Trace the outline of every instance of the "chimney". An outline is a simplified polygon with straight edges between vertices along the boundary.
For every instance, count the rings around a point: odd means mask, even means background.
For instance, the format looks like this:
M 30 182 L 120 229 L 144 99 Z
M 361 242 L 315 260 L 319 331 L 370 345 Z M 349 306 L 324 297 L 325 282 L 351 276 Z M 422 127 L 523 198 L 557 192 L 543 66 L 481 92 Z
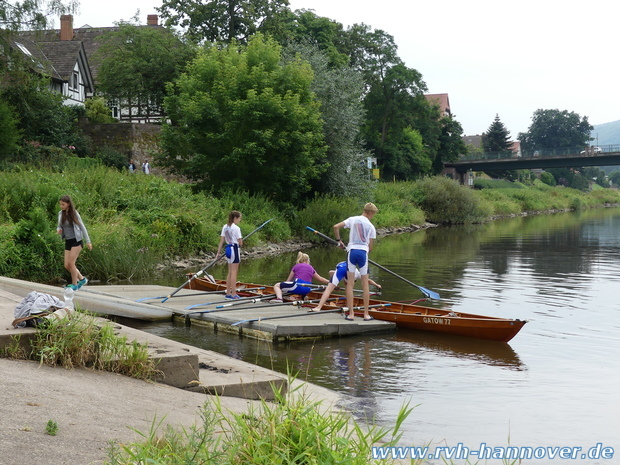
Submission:
M 60 22 L 61 20 L 60 39 L 62 41 L 69 41 L 73 40 L 73 15 L 61 15 Z
M 150 26 L 158 26 L 158 15 L 154 14 L 150 14 L 148 15 L 147 16 L 147 25 Z

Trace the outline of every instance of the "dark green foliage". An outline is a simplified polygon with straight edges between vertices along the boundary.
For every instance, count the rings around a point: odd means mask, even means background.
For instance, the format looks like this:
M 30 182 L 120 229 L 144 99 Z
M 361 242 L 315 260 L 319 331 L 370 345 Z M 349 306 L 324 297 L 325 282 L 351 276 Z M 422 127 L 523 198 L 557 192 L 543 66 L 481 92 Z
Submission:
M 50 220 L 44 209 L 37 207 L 27 213 L 26 217 L 18 222 L 15 229 L 14 237 L 17 259 L 15 263 L 20 267 L 12 271 L 18 273 L 13 277 L 34 281 L 45 282 L 52 276 L 58 275 L 61 271 L 63 266 L 57 255 L 57 251 L 61 246 L 61 241 L 55 230 L 55 225 Z
M 439 223 L 464 224 L 483 222 L 490 216 L 491 212 L 486 209 L 472 190 L 446 177 L 439 176 L 424 178 L 416 183 L 416 191 L 415 196 L 418 200 L 420 206 L 426 214 L 429 221 Z
M 526 154 L 531 154 L 536 150 L 556 148 L 574 148 L 580 150 L 589 143 L 592 139 L 590 135 L 593 128 L 589 123 L 586 116 L 582 117 L 578 114 L 574 112 L 562 111 L 556 109 L 552 110 L 545 110 L 539 109 L 534 112 L 532 119 L 532 123 L 526 133 L 519 133 L 518 138 L 521 142 L 522 151 Z
M 558 185 L 569 187 L 580 190 L 585 191 L 589 188 L 588 180 L 582 175 L 581 170 L 577 170 L 568 168 L 556 168 L 552 169 L 547 169 L 547 172 L 553 175 Z
M 44 145 L 62 147 L 75 146 L 78 132 L 74 124 L 75 116 L 74 109 L 63 104 L 63 97 L 59 94 L 49 91 L 46 78 L 30 78 L 18 83 L 13 81 L 11 85 L 3 90 L 2 96 L 15 110 L 19 118 L 19 128 L 23 133 L 23 139 Z
M 132 113 L 144 118 L 152 117 L 156 118 L 162 113 L 163 101 L 167 94 L 166 85 L 177 78 L 194 54 L 194 50 L 180 40 L 171 30 L 162 28 L 142 27 L 126 23 L 122 23 L 117 30 L 104 34 L 101 39 L 101 45 L 93 61 L 102 63 L 98 74 L 99 85 L 98 90 L 108 98 L 115 99 L 120 106 L 132 106 Z M 108 123 L 105 116 L 111 118 L 109 109 L 106 113 L 99 103 L 96 118 Z M 90 113 L 97 108 L 89 107 Z
M 540 180 L 547 185 L 552 186 L 556 186 L 557 182 L 552 174 L 547 172 L 543 172 L 542 174 L 541 172 Z
M 620 171 L 613 171 L 609 176 L 609 178 L 616 186 L 620 185 Z
M 4 100 L 0 99 L 0 160 L 7 158 L 13 158 L 18 149 L 18 142 L 20 141 L 21 135 L 18 128 L 19 122 L 16 114 L 12 107 Z
M 500 120 L 497 114 L 493 122 L 482 136 L 482 140 L 483 148 L 485 153 L 496 153 L 500 154 L 509 152 L 511 155 L 511 147 L 512 143 L 510 139 L 510 134 L 508 130 Z
M 463 130 L 461 124 L 451 116 L 446 116 L 440 119 L 441 129 L 441 135 L 439 139 L 440 145 L 438 151 L 438 155 L 435 159 L 433 165 L 433 174 L 439 174 L 443 168 L 443 163 L 457 161 L 461 155 L 466 154 L 468 149 L 463 140 Z
M 279 16 L 288 12 L 287 0 L 212 0 L 207 2 L 196 0 L 164 0 L 162 6 L 158 9 L 168 26 L 179 26 L 186 31 L 185 34 L 188 39 L 197 43 L 207 42 L 223 42 L 230 43 L 236 40 L 242 43 L 246 43 L 252 35 L 259 31 L 262 25 L 266 23 L 273 26 Z
M 96 159 L 100 160 L 105 166 L 113 167 L 119 170 L 122 170 L 128 166 L 128 157 L 124 154 L 110 147 L 102 147 L 97 150 L 96 155 Z
M 507 188 L 520 189 L 524 188 L 523 184 L 511 182 L 507 180 L 485 179 L 476 179 L 474 182 L 474 188 L 478 189 L 501 188 Z

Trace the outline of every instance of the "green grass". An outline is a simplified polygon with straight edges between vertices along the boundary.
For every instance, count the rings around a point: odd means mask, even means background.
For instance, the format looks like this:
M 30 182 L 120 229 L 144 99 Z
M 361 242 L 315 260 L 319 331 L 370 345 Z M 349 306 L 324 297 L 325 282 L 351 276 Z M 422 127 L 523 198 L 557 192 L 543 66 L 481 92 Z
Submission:
M 152 379 L 159 373 L 148 351 L 147 345 L 135 341 L 129 342 L 125 336 L 117 336 L 111 322 L 104 322 L 91 315 L 79 312 L 72 312 L 69 316 L 62 318 L 51 317 L 47 319 L 39 327 L 28 349 L 21 342 L 19 336 L 14 337 L 12 342 L 4 348 L 1 355 L 8 358 L 37 360 L 42 364 L 50 366 L 59 366 L 67 368 L 86 367 L 118 373 L 140 379 Z
M 503 182 L 486 182 L 483 190 L 469 189 L 441 175 L 412 182 L 375 182 L 372 192 L 362 198 L 317 195 L 302 207 L 273 203 L 267 198 L 240 191 L 226 192 L 218 198 L 194 190 L 192 185 L 169 181 L 157 176 L 133 175 L 96 164 L 85 166 L 74 162 L 71 169 L 60 167 L 46 168 L 15 165 L 1 173 L 0 194 L 0 275 L 39 282 L 58 282 L 69 277 L 63 266 L 63 243 L 55 231 L 59 196 L 66 194 L 71 195 L 86 224 L 93 242 L 93 251 L 83 250 L 77 265 L 91 279 L 107 282 L 151 277 L 155 274 L 158 265 L 170 259 L 204 256 L 216 252 L 220 231 L 231 209 L 243 212 L 242 233 L 247 234 L 268 219 L 275 218 L 243 245 L 247 248 L 299 238 L 310 239 L 306 225 L 330 235 L 333 225 L 351 216 L 360 214 L 365 203 L 372 200 L 380 209 L 372 221 L 377 228 L 399 228 L 431 222 L 445 224 L 467 224 L 484 222 L 495 216 L 517 215 L 525 212 L 570 209 L 578 210 L 608 204 L 620 204 L 620 194 L 617 190 L 597 189 L 589 193 L 562 187 L 552 187 L 536 179 L 531 187 Z
M 46 434 L 47 434 L 51 436 L 56 436 L 56 435 L 58 431 L 58 424 L 54 421 L 50 419 L 47 423 L 46 426 Z
M 137 432 L 143 438 L 138 443 L 113 445 L 108 452 L 108 465 L 117 465 L 133 463 L 150 463 L 162 465 L 243 465 L 247 464 L 262 465 L 326 465 L 330 464 L 365 465 L 371 461 L 371 450 L 373 445 L 394 446 L 401 437 L 400 427 L 412 410 L 407 404 L 402 408 L 393 428 L 388 429 L 358 424 L 347 413 L 329 410 L 319 402 L 311 401 L 300 386 L 284 395 L 274 387 L 275 401 L 270 403 L 263 401 L 249 406 L 244 413 L 225 411 L 217 397 L 210 398 L 201 409 L 202 424 L 188 429 L 161 428 L 162 421 L 154 420 L 148 433 Z M 389 464 L 394 462 L 388 460 L 381 463 Z

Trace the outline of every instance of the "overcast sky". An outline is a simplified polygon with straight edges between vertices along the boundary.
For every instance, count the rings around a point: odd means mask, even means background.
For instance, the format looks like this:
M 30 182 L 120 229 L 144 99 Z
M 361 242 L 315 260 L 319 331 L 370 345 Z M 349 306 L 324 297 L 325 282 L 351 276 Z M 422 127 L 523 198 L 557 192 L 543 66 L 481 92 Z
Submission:
M 393 36 L 401 58 L 408 67 L 416 69 L 422 74 L 430 93 L 448 93 L 453 114 L 462 125 L 465 135 L 480 134 L 488 128 L 497 114 L 515 139 L 520 132 L 527 131 L 534 111 L 539 108 L 566 110 L 588 117 L 590 124 L 600 124 L 620 120 L 620 90 L 617 27 L 618 17 L 614 1 L 593 0 L 583 3 L 554 0 L 526 0 L 509 4 L 492 0 L 445 0 L 423 1 L 397 0 L 289 0 L 292 9 L 312 9 L 319 15 L 333 19 L 347 27 L 355 23 L 364 23 L 375 29 L 380 29 Z M 120 20 L 130 20 L 139 9 L 141 23 L 145 25 L 147 14 L 157 14 L 155 8 L 161 5 L 161 0 L 108 0 L 104 2 L 82 0 L 80 14 L 75 15 L 74 26 L 107 27 Z

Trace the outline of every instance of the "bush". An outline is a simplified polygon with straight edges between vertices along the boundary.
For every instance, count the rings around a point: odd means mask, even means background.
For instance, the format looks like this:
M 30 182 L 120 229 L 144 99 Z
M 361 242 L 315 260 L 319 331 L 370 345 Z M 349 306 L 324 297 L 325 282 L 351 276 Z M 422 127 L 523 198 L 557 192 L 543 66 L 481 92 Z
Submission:
M 18 149 L 18 143 L 21 137 L 18 127 L 18 118 L 13 108 L 6 102 L 0 99 L 0 160 L 7 158 L 13 158 Z
M 425 214 L 414 201 L 415 191 L 415 182 L 387 182 L 378 184 L 374 192 L 375 201 L 379 209 L 379 213 L 375 217 L 373 221 L 377 227 L 389 227 L 408 226 L 414 224 L 420 225 L 426 221 Z
M 555 177 L 550 173 L 546 172 L 542 172 L 540 177 L 540 181 L 541 181 L 545 184 L 551 186 L 556 186 L 557 184 Z
M 28 216 L 17 223 L 14 236 L 16 247 L 16 253 L 19 258 L 20 266 L 16 271 L 16 278 L 42 282 L 48 281 L 50 277 L 58 275 L 63 269 L 63 262 L 56 251 L 62 250 L 61 241 L 55 231 L 55 226 L 48 219 L 48 215 L 40 208 L 36 208 L 28 212 Z
M 100 160 L 102 164 L 106 166 L 115 168 L 119 170 L 122 170 L 128 166 L 128 157 L 124 154 L 112 148 L 108 147 L 102 147 L 97 150 L 95 155 L 96 159 Z
M 328 235 L 332 237 L 334 224 L 342 221 L 351 216 L 358 215 L 362 213 L 363 204 L 353 198 L 343 197 L 327 196 L 323 197 L 317 195 L 314 199 L 307 204 L 305 208 L 297 213 L 295 217 L 291 218 L 293 231 L 302 237 L 309 237 L 309 232 L 305 228 L 309 226 L 316 230 Z M 320 242 L 323 240 L 314 236 L 311 240 Z
M 503 179 L 476 179 L 474 182 L 474 189 L 493 189 L 506 188 L 521 189 L 526 187 L 522 184 L 513 182 Z
M 509 215 L 518 214 L 522 212 L 521 205 L 510 197 L 505 191 L 504 189 L 483 189 L 479 194 L 480 199 L 488 204 L 495 215 L 500 215 L 504 216 Z
M 106 105 L 105 100 L 101 97 L 94 97 L 86 100 L 85 105 L 85 114 L 91 124 L 106 124 L 115 123 L 118 121 L 112 116 L 110 108 Z
M 419 199 L 420 206 L 426 213 L 428 220 L 435 223 L 458 224 L 467 224 L 484 222 L 492 213 L 488 205 L 481 203 L 479 199 L 471 189 L 461 185 L 456 181 L 443 176 L 428 177 L 416 182 L 415 188 L 416 192 L 415 198 Z

